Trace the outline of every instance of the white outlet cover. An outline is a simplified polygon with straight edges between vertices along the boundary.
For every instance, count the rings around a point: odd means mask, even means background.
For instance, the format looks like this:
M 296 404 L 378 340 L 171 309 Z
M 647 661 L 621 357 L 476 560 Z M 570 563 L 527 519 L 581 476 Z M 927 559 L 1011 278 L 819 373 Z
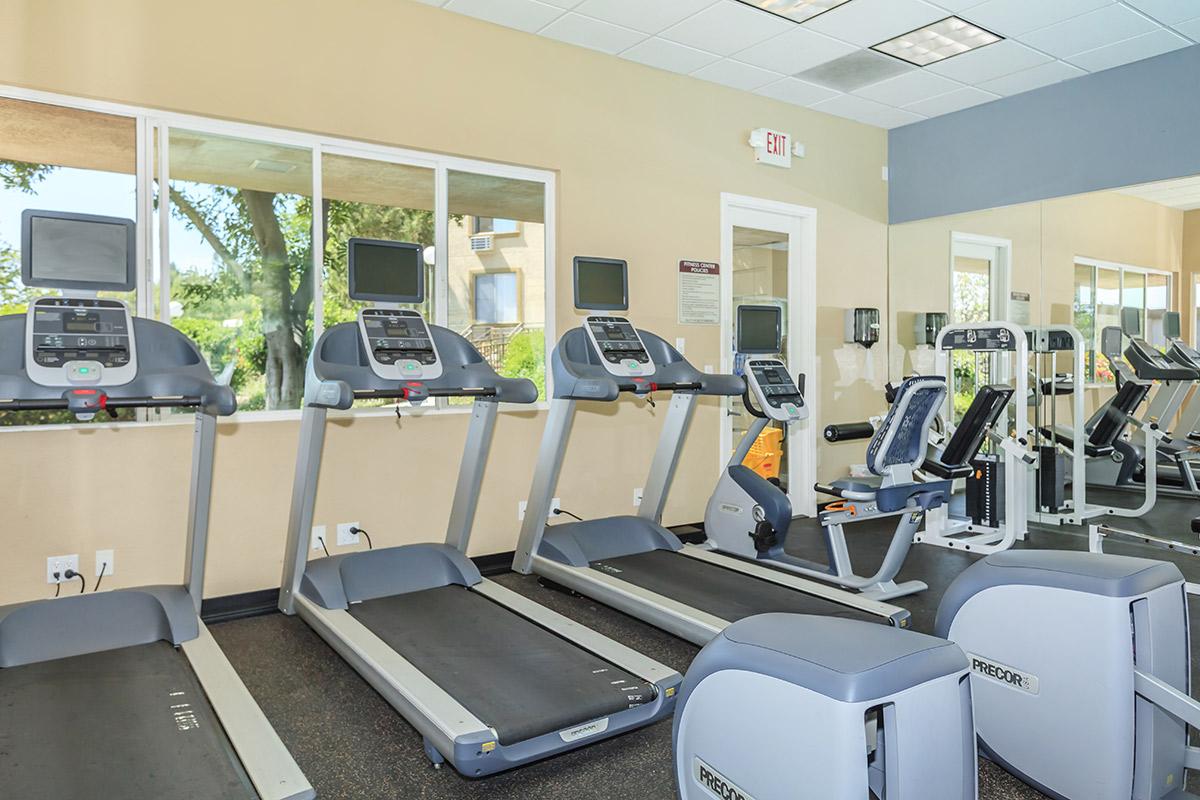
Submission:
M 556 515 L 555 511 L 561 508 L 561 499 L 556 497 L 552 499 L 551 505 L 547 515 L 547 519 L 553 519 Z M 523 521 L 525 517 L 527 508 L 527 501 L 522 500 L 518 502 L 518 521 Z
M 675 340 L 675 348 L 681 355 L 685 355 L 686 343 L 686 339 L 683 337 L 677 337 Z
M 95 551 L 95 568 L 94 577 L 100 577 L 102 573 L 104 577 L 109 577 L 115 574 L 115 555 L 114 550 L 109 549 Z
M 69 569 L 79 572 L 79 558 L 78 554 L 56 556 L 47 558 L 47 567 L 46 576 L 48 584 L 54 584 L 63 582 L 67 579 L 61 577 L 63 573 Z M 60 573 L 60 578 L 57 581 L 52 574 L 56 571 Z
M 527 505 L 527 501 L 523 500 L 518 502 L 518 521 L 524 521 Z
M 644 492 L 644 488 L 635 488 L 633 491 L 633 505 L 639 508 L 643 500 Z
M 337 544 L 340 546 L 349 546 L 358 544 L 360 540 L 360 535 L 351 533 L 351 529 L 361 527 L 358 522 L 348 522 L 337 524 Z
M 322 539 L 328 542 L 326 530 L 326 526 L 321 525 L 312 527 L 311 544 L 311 549 L 317 551 L 323 551 L 322 543 Z

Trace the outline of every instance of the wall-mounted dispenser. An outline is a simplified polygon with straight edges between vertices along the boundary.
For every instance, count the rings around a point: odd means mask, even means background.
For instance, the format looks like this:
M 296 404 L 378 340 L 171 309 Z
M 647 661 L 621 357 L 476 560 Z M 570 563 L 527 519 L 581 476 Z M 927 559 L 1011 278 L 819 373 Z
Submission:
M 844 341 L 848 343 L 857 343 L 868 349 L 880 340 L 880 311 L 876 308 L 854 308 L 845 310 L 845 328 Z
M 936 344 L 937 337 L 942 328 L 948 324 L 948 314 L 944 312 L 919 312 L 914 315 L 914 330 L 915 342 L 916 346 L 927 345 L 932 346 Z

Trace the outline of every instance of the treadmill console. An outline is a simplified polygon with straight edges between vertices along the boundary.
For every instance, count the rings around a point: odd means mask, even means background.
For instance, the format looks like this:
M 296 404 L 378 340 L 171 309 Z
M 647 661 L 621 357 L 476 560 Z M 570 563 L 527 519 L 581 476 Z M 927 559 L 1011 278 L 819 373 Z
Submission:
M 801 391 L 794 382 L 783 362 L 776 359 L 750 358 L 746 364 L 745 375 L 747 384 L 761 410 L 772 420 L 786 423 L 806 419 L 810 414 Z
M 358 319 L 360 332 L 373 372 L 381 378 L 388 380 L 430 380 L 442 376 L 442 365 L 427 323 L 418 312 L 405 309 L 366 308 L 360 311 Z
M 113 386 L 126 384 L 137 376 L 137 363 L 132 320 L 128 307 L 122 301 L 110 299 L 59 297 L 41 297 L 31 303 L 26 316 L 26 370 L 31 381 L 43 386 L 60 387 L 102 385 Z
M 610 374 L 619 377 L 645 376 L 654 374 L 655 366 L 637 331 L 629 320 L 623 317 L 590 315 L 586 318 L 584 327 L 592 344 L 601 356 L 603 365 Z

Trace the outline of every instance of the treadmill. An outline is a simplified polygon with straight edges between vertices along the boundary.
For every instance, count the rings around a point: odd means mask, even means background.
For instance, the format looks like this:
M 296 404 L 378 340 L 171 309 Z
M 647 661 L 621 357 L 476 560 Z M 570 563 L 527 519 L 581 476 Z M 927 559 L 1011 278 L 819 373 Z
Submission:
M 300 616 L 423 735 L 425 752 L 436 768 L 446 761 L 465 777 L 480 777 L 609 738 L 671 715 L 681 674 L 481 576 L 466 554 L 500 403 L 534 404 L 539 393 L 531 380 L 501 378 L 466 339 L 447 328 L 428 324 L 418 312 L 398 307 L 424 299 L 424 269 L 420 245 L 353 238 L 349 243 L 349 296 L 384 305 L 360 310 L 356 321 L 332 326 L 321 335 L 310 355 L 279 609 Z M 430 397 L 471 398 L 470 423 L 444 542 L 369 549 L 307 561 L 328 409 L 348 409 L 358 400 L 394 399 L 418 405 Z M 422 502 L 420 497 L 403 497 L 403 469 L 422 469 L 421 454 L 391 448 L 376 468 L 396 470 L 401 502 Z M 402 504 L 393 523 L 399 532 L 406 530 Z M 364 463 L 383 453 L 363 452 Z
M 197 346 L 177 329 L 149 319 L 133 317 L 122 300 L 97 298 L 97 291 L 129 291 L 135 286 L 134 222 L 117 218 L 27 210 L 22 217 L 22 278 L 26 285 L 59 289 L 64 295 L 32 300 L 27 313 L 0 316 L 0 411 L 65 410 L 86 421 L 101 413 L 116 417 L 118 409 L 171 408 L 195 411 L 183 585 L 144 586 L 68 596 L 0 607 L 0 795 L 9 800 L 32 798 L 89 798 L 221 800 L 305 800 L 316 795 L 200 618 L 217 417 L 232 414 L 237 404 L 229 387 L 217 384 Z M 113 502 L 120 502 L 133 488 L 122 484 L 119 463 L 103 464 L 95 479 L 110 481 Z M 96 525 L 103 525 L 103 509 L 96 509 Z
M 740 376 L 703 374 L 658 335 L 636 328 L 628 318 L 610 313 L 628 308 L 627 262 L 618 259 L 578 257 L 574 260 L 575 307 L 595 312 L 561 338 L 552 354 L 553 396 L 513 566 L 517 572 L 537 574 L 554 583 L 604 603 L 694 643 L 703 645 L 733 622 L 759 613 L 784 612 L 837 616 L 908 627 L 911 614 L 898 606 L 699 546 L 685 545 L 659 522 L 697 399 L 704 396 L 741 397 L 746 387 Z M 671 392 L 671 399 L 638 514 L 546 525 L 578 401 L 615 402 L 623 393 L 651 401 L 654 392 Z

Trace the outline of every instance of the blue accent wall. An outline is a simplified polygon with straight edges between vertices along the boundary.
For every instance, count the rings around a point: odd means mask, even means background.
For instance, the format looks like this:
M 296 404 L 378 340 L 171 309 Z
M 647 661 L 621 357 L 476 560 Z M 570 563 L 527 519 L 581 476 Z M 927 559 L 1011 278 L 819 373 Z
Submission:
M 897 223 L 1191 175 L 1200 173 L 1200 44 L 1135 63 L 1084 76 L 889 131 L 889 219 Z

